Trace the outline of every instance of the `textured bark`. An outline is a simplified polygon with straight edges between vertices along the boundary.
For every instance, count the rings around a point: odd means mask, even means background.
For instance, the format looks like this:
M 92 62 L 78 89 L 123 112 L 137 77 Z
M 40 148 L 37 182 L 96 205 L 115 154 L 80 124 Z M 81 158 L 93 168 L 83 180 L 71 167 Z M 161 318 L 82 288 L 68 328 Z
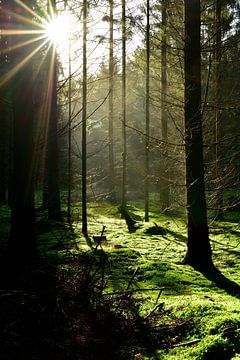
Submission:
M 167 107 L 166 103 L 167 99 L 167 38 L 166 34 L 167 18 L 167 4 L 166 0 L 162 0 L 162 31 L 161 56 L 161 125 L 163 144 L 163 156 L 161 160 L 162 178 L 160 186 L 160 198 L 162 210 L 166 210 L 169 206 L 169 174 L 168 167 L 169 169 L 168 158 L 168 149 L 167 145 L 168 137 L 168 130 Z
M 68 188 L 67 209 L 67 216 L 69 225 L 72 225 L 71 210 L 72 186 L 72 128 L 71 130 L 72 124 L 72 73 L 71 46 L 71 40 L 69 37 L 69 49 L 68 47 L 69 52 L 68 56 L 69 74 L 68 95 Z
M 113 120 L 114 114 L 113 100 L 114 94 L 114 54 L 113 50 L 114 46 L 113 29 L 113 0 L 109 0 L 109 31 L 110 35 L 109 40 L 109 112 L 108 116 L 109 120 L 109 184 L 110 198 L 112 201 L 116 201 L 115 186 L 115 176 L 114 155 L 114 124 Z
M 222 41 L 221 30 L 221 20 L 222 4 L 222 0 L 217 0 L 215 6 L 215 24 L 216 28 L 215 51 L 215 100 L 216 104 L 215 117 L 215 141 L 216 145 L 215 150 L 216 172 L 216 206 L 217 210 L 216 217 L 219 221 L 223 219 L 223 192 L 221 174 L 222 156 L 221 151 L 222 127 L 221 104 L 221 89 L 222 85 L 221 80 L 221 60 L 222 54 L 221 45 Z
M 127 174 L 127 147 L 126 124 L 126 11 L 126 7 L 125 0 L 122 0 L 122 141 L 123 145 L 122 160 L 122 190 L 121 205 L 124 210 L 126 207 L 126 196 Z
M 88 237 L 87 210 L 87 147 L 86 138 L 87 116 L 87 6 L 88 8 L 87 0 L 84 0 L 83 5 L 83 82 L 82 97 L 83 101 L 82 106 L 82 232 L 85 237 Z
M 45 179 L 44 183 L 45 191 L 45 198 L 44 200 L 48 210 L 48 216 L 49 220 L 60 221 L 62 220 L 61 213 L 60 193 L 59 182 L 59 158 L 58 135 L 58 121 L 57 98 L 57 65 L 56 50 L 54 46 L 52 48 L 50 64 L 49 81 L 48 87 L 49 91 L 48 96 L 47 127 L 46 125 L 47 137 L 47 142 L 45 160 Z M 55 1 L 52 4 L 54 11 L 55 9 Z
M 150 85 L 149 81 L 150 71 L 150 11 L 149 0 L 147 0 L 147 13 L 146 36 L 146 79 L 145 109 L 146 113 L 145 115 L 146 119 L 145 130 L 146 134 L 145 135 L 145 221 L 148 222 L 149 220 L 149 141 L 150 119 L 150 109 L 149 105 L 150 105 L 149 99 Z
M 10 248 L 11 254 L 21 258 L 28 259 L 36 255 L 37 249 L 35 230 L 34 188 L 34 160 L 35 162 L 33 139 L 33 107 L 32 96 L 33 90 L 32 67 L 32 60 L 19 71 L 11 81 L 13 116 L 13 163 L 12 186 L 12 202 L 11 219 L 10 242 Z M 29 46 L 19 50 L 14 51 L 11 56 L 11 64 L 13 67 L 20 63 L 31 51 L 33 47 Z M 21 20 L 21 18 L 14 18 L 13 21 L 17 29 L 28 29 L 32 27 Z M 22 38 L 16 37 L 11 39 L 14 45 L 25 40 Z M 25 17 L 29 17 L 29 13 L 20 8 L 22 13 Z M 26 5 L 31 6 L 33 2 L 27 1 L 23 1 Z M 13 11 L 16 11 L 16 3 L 12 4 Z
M 0 103 L 0 204 L 5 204 L 7 200 L 6 191 L 6 140 L 6 114 L 5 107 L 3 103 Z
M 203 147 L 202 130 L 201 99 L 201 58 L 200 35 L 200 0 L 185 0 L 185 140 L 186 162 L 186 179 L 187 201 L 187 212 L 188 232 L 187 253 L 184 262 L 193 266 L 193 267 L 202 269 L 212 267 L 211 250 L 209 239 L 205 194 L 204 179 Z

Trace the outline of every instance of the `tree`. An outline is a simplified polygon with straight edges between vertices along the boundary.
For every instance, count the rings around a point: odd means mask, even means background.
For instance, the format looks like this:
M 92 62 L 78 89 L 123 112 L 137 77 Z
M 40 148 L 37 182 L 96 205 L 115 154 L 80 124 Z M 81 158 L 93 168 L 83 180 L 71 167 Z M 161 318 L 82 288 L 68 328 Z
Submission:
M 6 96 L 3 92 L 7 90 L 2 88 L 0 94 L 0 204 L 5 204 L 7 200 L 7 172 L 6 165 L 7 159 L 6 161 L 7 153 L 7 118 L 8 108 L 6 100 Z M 6 64 L 7 59 L 6 55 L 7 39 L 1 34 L 0 43 L 0 70 L 2 75 L 7 71 Z M 0 8 L 0 18 L 2 30 L 6 26 L 5 21 L 6 14 L 5 11 L 6 3 L 2 0 Z
M 16 47 L 11 57 L 11 66 L 20 68 L 18 72 L 11 80 L 11 88 L 13 115 L 13 158 L 12 191 L 11 225 L 10 234 L 10 249 L 11 253 L 22 259 L 29 259 L 36 255 L 37 251 L 37 244 L 35 230 L 34 188 L 34 163 L 35 157 L 33 139 L 33 120 L 34 116 L 32 99 L 33 87 L 33 71 L 32 73 L 33 59 L 23 66 L 25 58 L 32 52 L 32 45 L 24 47 L 24 50 L 18 46 L 22 41 L 29 39 L 29 35 L 23 35 L 21 39 L 17 36 L 11 40 L 12 44 Z M 23 7 L 11 2 L 12 14 L 18 14 L 18 16 L 12 15 L 12 21 L 15 29 L 22 30 L 32 30 L 31 21 L 28 22 L 23 21 L 23 16 L 28 19 L 31 20 L 29 13 Z M 33 1 L 25 1 L 24 4 L 30 7 L 33 5 Z M 18 64 L 22 64 L 21 68 Z
M 127 164 L 127 146 L 126 123 L 126 7 L 125 0 L 122 0 L 122 140 L 123 144 L 122 159 L 122 193 L 121 204 L 122 210 L 125 210 L 126 206 L 126 196 L 127 168 L 126 170 Z
M 5 204 L 7 199 L 6 194 L 6 109 L 5 105 L 1 100 L 0 102 L 0 204 Z
M 50 51 L 50 59 L 48 55 L 49 66 L 48 88 L 46 103 L 47 101 L 46 126 L 46 135 L 47 139 L 45 159 L 45 175 L 44 184 L 45 190 L 44 202 L 47 207 L 49 220 L 62 221 L 61 210 L 59 179 L 59 166 L 58 135 L 58 110 L 57 105 L 58 101 L 57 96 L 57 57 L 55 44 L 52 44 L 52 51 Z M 56 4 L 55 0 L 52 2 L 53 14 L 56 14 Z
M 114 155 L 114 136 L 113 129 L 114 131 L 113 122 L 113 115 L 114 117 L 113 108 L 113 99 L 114 93 L 113 95 L 114 87 L 114 54 L 113 49 L 114 45 L 113 28 L 113 0 L 109 0 L 109 115 L 108 113 L 109 121 L 109 131 L 108 129 L 109 135 L 109 179 L 110 187 L 111 199 L 115 200 L 115 178 Z
M 87 151 L 86 147 L 87 147 L 86 139 L 87 121 L 87 14 L 88 4 L 87 0 L 84 0 L 83 3 L 83 69 L 82 92 L 82 233 L 87 239 L 88 235 L 87 212 Z
M 146 92 L 145 97 L 146 123 L 145 146 L 145 221 L 148 222 L 149 220 L 149 150 L 150 116 L 150 93 L 149 95 L 150 87 L 150 81 L 149 83 L 150 77 L 150 7 L 149 0 L 147 0 L 147 6 L 146 13 L 147 17 L 146 32 Z
M 168 130 L 167 107 L 166 103 L 167 99 L 167 37 L 166 33 L 167 21 L 167 4 L 166 0 L 162 0 L 162 28 L 161 51 L 161 126 L 163 145 L 164 149 L 163 152 L 161 168 L 162 170 L 162 178 L 160 186 L 160 198 L 162 209 L 163 211 L 169 207 L 169 187 L 168 174 L 169 176 L 168 169 L 169 165 L 168 164 L 168 149 L 167 145 L 168 137 Z
M 71 32 L 68 39 L 69 43 L 68 52 L 68 74 L 69 78 L 68 85 L 68 188 L 67 209 L 67 216 L 69 225 L 72 225 L 71 210 L 72 186 L 72 69 L 71 48 Z
M 202 127 L 201 100 L 201 57 L 200 34 L 200 0 L 185 0 L 185 40 L 184 59 L 185 81 L 185 142 L 186 164 L 186 180 L 187 202 L 188 242 L 187 240 L 187 253 L 183 262 L 199 269 L 209 269 L 213 267 L 211 255 L 211 249 L 209 239 L 204 178 L 203 148 Z
M 219 221 L 223 219 L 223 194 L 221 180 L 221 146 L 222 130 L 221 132 L 222 125 L 221 112 L 220 108 L 221 104 L 221 51 L 222 33 L 221 24 L 222 0 L 217 0 L 215 4 L 215 28 L 216 35 L 215 44 L 215 99 L 216 103 L 215 108 L 215 140 L 216 146 L 215 146 L 216 176 L 216 202 L 217 212 L 216 217 Z

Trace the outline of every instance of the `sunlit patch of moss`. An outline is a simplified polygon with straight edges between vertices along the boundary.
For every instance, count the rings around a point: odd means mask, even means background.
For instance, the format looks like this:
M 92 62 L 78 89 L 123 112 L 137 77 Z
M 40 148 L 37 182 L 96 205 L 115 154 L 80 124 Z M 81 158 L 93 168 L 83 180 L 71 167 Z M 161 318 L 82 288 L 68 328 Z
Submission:
M 122 219 L 117 207 L 106 203 L 89 203 L 88 214 L 88 225 L 90 240 L 95 235 L 100 235 L 104 225 L 105 227 L 106 243 L 100 244 L 93 267 L 93 273 L 98 269 L 103 252 L 106 260 L 103 274 L 105 282 L 104 293 L 110 293 L 117 290 L 140 289 L 139 293 L 133 294 L 143 299 L 139 311 L 144 317 L 154 308 L 157 300 L 163 304 L 156 313 L 158 325 L 173 324 L 171 335 L 172 345 L 165 349 L 159 349 L 152 354 L 145 354 L 142 358 L 151 359 L 183 360 L 190 359 L 238 359 L 240 339 L 239 335 L 240 323 L 240 315 L 239 298 L 232 296 L 189 266 L 182 266 L 181 262 L 186 252 L 186 225 L 181 213 L 161 214 L 157 204 L 151 207 L 150 222 L 145 224 L 142 220 L 144 215 L 142 203 L 131 202 L 129 208 L 131 214 L 141 225 L 134 234 L 129 233 L 125 220 Z M 79 259 L 84 256 L 90 262 L 93 254 L 81 233 L 80 214 L 71 229 L 65 224 L 38 227 L 38 235 L 39 249 L 41 254 L 48 257 L 50 263 L 56 264 L 67 272 L 71 272 L 75 270 L 67 261 L 69 256 Z M 210 233 L 214 262 L 227 278 L 239 283 L 240 263 L 239 264 L 240 247 L 239 234 L 240 228 L 235 222 L 226 221 L 210 223 Z M 164 229 L 163 233 L 148 233 L 148 229 L 156 227 L 156 225 Z M 184 332 L 176 326 L 180 321 L 185 321 L 188 325 Z M 9 210 L 8 215 L 0 225 L 0 232 L 9 220 Z M 200 341 L 191 345 L 180 345 L 197 339 Z M 159 291 L 152 288 L 165 288 L 158 299 Z M 75 211 L 81 213 L 81 204 L 77 204 Z M 130 280 L 138 267 L 139 269 L 133 280 Z

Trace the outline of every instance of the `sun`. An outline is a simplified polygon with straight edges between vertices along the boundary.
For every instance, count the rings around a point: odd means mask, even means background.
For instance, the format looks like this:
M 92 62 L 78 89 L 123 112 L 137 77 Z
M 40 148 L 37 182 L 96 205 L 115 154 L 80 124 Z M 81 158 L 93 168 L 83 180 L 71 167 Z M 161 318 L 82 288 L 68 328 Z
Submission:
M 56 47 L 63 48 L 63 49 L 68 46 L 68 43 L 70 35 L 70 16 L 67 12 L 63 12 L 65 13 L 60 14 L 49 20 L 45 26 L 45 32 L 46 36 Z

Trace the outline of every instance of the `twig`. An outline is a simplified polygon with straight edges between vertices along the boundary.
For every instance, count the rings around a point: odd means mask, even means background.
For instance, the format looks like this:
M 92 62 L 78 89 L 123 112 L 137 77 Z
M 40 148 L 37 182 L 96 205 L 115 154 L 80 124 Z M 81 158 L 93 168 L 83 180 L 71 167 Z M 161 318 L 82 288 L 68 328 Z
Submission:
M 130 286 L 131 286 L 134 279 L 139 271 L 139 269 L 141 268 L 137 267 L 134 272 L 130 280 L 129 281 L 126 291 L 129 290 Z
M 155 306 L 148 314 L 148 316 L 147 314 L 144 318 L 145 321 L 147 319 L 154 314 L 154 313 L 159 307 L 163 307 L 164 303 L 160 303 L 156 305 Z
M 174 347 L 189 346 L 190 346 L 201 341 L 200 339 L 196 339 L 188 342 L 182 343 L 180 343 L 172 346 Z
M 132 293 L 136 292 L 153 291 L 158 291 L 162 292 L 165 288 L 164 287 L 162 288 L 143 288 L 139 289 L 125 290 L 117 290 L 111 293 L 104 294 L 104 296 L 110 296 L 119 294 Z

